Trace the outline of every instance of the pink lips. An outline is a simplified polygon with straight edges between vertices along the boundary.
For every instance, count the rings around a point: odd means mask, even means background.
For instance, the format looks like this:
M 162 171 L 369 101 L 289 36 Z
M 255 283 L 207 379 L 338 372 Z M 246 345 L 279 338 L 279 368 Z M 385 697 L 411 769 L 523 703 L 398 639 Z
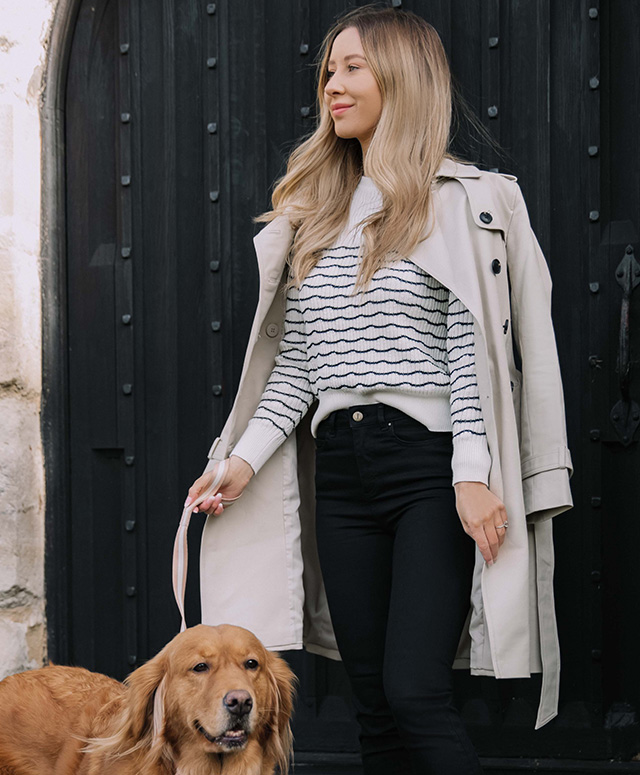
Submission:
M 334 105 L 331 108 L 333 115 L 340 115 L 353 105 L 342 104 L 338 103 Z

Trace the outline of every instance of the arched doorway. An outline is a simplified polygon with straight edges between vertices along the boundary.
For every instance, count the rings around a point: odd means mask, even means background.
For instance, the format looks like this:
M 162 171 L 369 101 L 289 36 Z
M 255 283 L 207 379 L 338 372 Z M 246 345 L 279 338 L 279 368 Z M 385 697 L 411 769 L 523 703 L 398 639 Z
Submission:
M 59 4 L 45 104 L 45 212 L 51 260 L 43 265 L 45 311 L 43 432 L 47 453 L 47 587 L 50 654 L 54 660 L 79 664 L 121 677 L 154 653 L 178 630 L 169 581 L 170 550 L 185 490 L 204 466 L 207 449 L 227 414 L 239 376 L 257 290 L 250 218 L 266 207 L 268 191 L 293 140 L 309 130 L 313 90 L 312 59 L 323 31 L 347 2 L 210 3 L 199 0 L 70 0 Z M 576 508 L 556 524 L 556 590 L 564 670 L 559 719 L 533 734 L 539 679 L 499 682 L 459 675 L 458 698 L 479 750 L 486 755 L 604 759 L 629 756 L 638 742 L 635 720 L 639 682 L 634 650 L 634 613 L 640 582 L 632 552 L 637 543 L 637 442 L 625 447 L 608 417 L 619 391 L 616 364 L 621 291 L 614 276 L 627 244 L 637 249 L 637 198 L 627 150 L 638 140 L 629 135 L 623 107 L 636 98 L 638 85 L 624 75 L 633 71 L 634 48 L 611 44 L 638 22 L 637 11 L 620 2 L 593 15 L 575 0 L 568 4 L 413 4 L 440 32 L 465 95 L 514 158 L 511 165 L 486 156 L 484 165 L 519 174 L 535 229 L 551 265 L 555 286 L 554 313 L 565 382 L 571 446 L 577 471 L 573 481 Z M 356 734 L 347 712 L 348 695 L 340 665 L 296 652 L 289 657 L 303 684 L 295 723 L 299 751 L 354 751 Z M 191 532 L 190 622 L 197 622 L 197 519 Z M 607 84 L 612 105 L 599 99 L 600 84 Z M 603 156 L 612 174 L 599 175 Z M 639 329 L 632 313 L 632 338 Z

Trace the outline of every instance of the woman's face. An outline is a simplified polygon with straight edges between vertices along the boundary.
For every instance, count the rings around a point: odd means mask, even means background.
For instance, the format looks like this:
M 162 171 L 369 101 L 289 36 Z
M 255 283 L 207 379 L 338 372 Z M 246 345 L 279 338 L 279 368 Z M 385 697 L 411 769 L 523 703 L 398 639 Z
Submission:
M 364 55 L 359 34 L 356 28 L 348 27 L 338 34 L 333 43 L 328 64 L 328 79 L 324 91 L 325 101 L 331 112 L 336 134 L 343 138 L 356 138 L 360 141 L 364 158 L 382 110 L 382 97 L 377 83 Z

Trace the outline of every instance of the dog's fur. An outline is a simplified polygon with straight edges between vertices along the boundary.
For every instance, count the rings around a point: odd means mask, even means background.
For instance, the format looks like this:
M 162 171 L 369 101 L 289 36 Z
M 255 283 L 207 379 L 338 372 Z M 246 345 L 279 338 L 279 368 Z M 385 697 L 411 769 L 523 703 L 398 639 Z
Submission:
M 11 676 L 0 683 L 0 775 L 238 775 L 272 775 L 276 766 L 287 773 L 292 744 L 290 725 L 295 677 L 284 660 L 266 650 L 253 634 L 242 628 L 229 625 L 214 627 L 198 625 L 176 636 L 158 655 L 132 673 L 123 684 L 105 676 L 81 668 L 53 666 Z M 246 713 L 232 713 L 229 691 L 251 699 L 238 707 Z

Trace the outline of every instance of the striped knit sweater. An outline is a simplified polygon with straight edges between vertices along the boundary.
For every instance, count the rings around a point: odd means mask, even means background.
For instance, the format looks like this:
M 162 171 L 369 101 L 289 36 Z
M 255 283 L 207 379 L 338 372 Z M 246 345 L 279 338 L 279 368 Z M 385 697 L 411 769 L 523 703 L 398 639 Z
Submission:
M 403 258 L 385 266 L 375 274 L 367 291 L 353 293 L 359 261 L 361 230 L 357 224 L 382 206 L 381 194 L 371 179 L 363 176 L 353 196 L 348 223 L 332 249 L 326 250 L 300 287 L 288 290 L 283 335 L 273 370 L 256 411 L 232 453 L 246 460 L 256 473 L 275 450 L 289 436 L 316 398 L 318 405 L 310 426 L 314 436 L 319 422 L 335 410 L 358 404 L 381 402 L 398 408 L 435 431 L 453 431 L 453 481 L 478 481 L 488 483 L 490 460 L 475 374 L 473 323 L 471 314 L 455 295 L 411 261 Z

